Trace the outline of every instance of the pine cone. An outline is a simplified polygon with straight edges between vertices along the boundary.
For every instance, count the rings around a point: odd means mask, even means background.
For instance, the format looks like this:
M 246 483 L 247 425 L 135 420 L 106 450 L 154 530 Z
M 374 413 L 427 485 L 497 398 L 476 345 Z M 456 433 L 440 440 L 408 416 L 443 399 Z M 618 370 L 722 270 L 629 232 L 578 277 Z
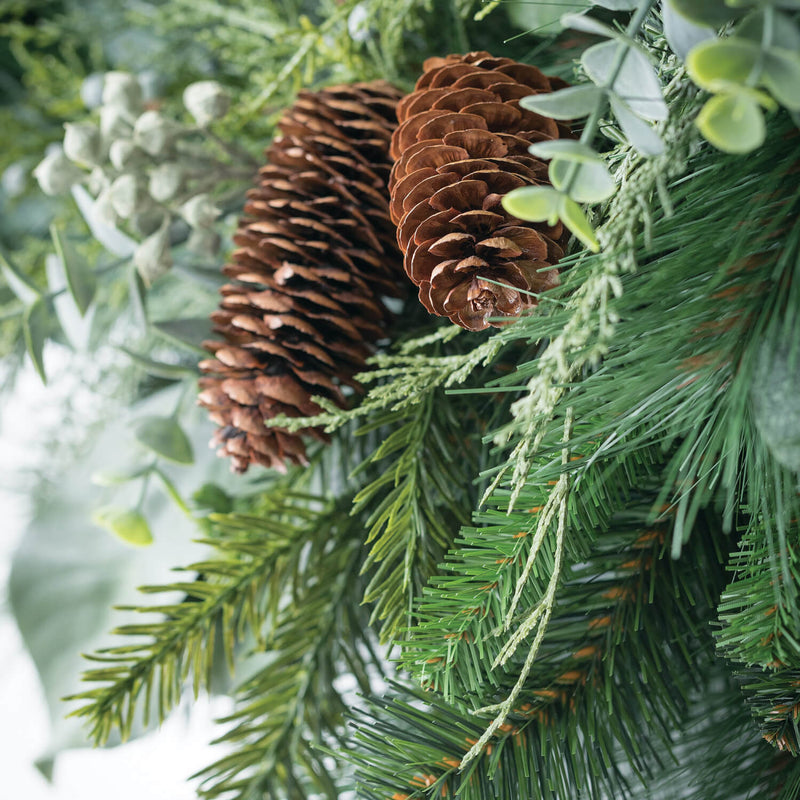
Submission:
M 402 293 L 400 258 L 389 213 L 387 186 L 391 165 L 388 153 L 399 92 L 385 82 L 371 82 L 302 93 L 278 124 L 283 135 L 275 139 L 266 154 L 268 163 L 259 172 L 257 188 L 251 190 L 234 241 L 238 248 L 223 272 L 234 280 L 221 288 L 222 302 L 211 318 L 225 342 L 205 342 L 215 358 L 202 361 L 199 400 L 220 427 L 212 441 L 222 455 L 230 455 L 233 469 L 243 473 L 252 462 L 286 471 L 286 464 L 307 464 L 302 435 L 265 426 L 265 421 L 278 415 L 309 416 L 321 411 L 311 395 L 323 396 L 342 406 L 345 401 L 341 386 L 358 387 L 352 376 L 363 369 L 374 342 L 384 337 L 390 316 L 380 297 Z M 301 433 L 325 442 L 327 436 L 319 429 L 305 429 Z
M 390 154 L 396 159 L 390 180 L 392 220 L 398 225 L 398 242 L 403 252 L 405 271 L 419 289 L 419 299 L 431 313 L 446 316 L 469 331 L 487 328 L 489 316 L 514 318 L 538 301 L 527 292 L 539 293 L 558 284 L 558 270 L 548 268 L 562 258 L 568 234 L 562 225 L 530 224 L 509 215 L 500 204 L 504 193 L 524 185 L 548 184 L 547 163 L 527 153 L 530 143 L 570 135 L 569 128 L 520 107 L 518 99 L 535 93 L 548 92 L 566 85 L 533 67 L 480 52 L 427 60 L 414 92 L 402 99 L 396 108 L 400 125 L 393 134 Z

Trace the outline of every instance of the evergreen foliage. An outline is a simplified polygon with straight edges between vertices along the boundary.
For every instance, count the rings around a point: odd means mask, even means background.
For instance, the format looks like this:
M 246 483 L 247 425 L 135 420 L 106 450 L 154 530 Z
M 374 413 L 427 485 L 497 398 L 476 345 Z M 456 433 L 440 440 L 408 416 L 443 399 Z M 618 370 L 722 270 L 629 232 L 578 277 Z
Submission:
M 605 135 L 606 156 L 592 155 L 615 185 L 606 202 L 573 221 L 578 240 L 559 266 L 560 285 L 540 297 L 536 312 L 476 336 L 449 325 L 422 321 L 414 299 L 397 306 L 394 343 L 380 341 L 369 372 L 357 377 L 367 392 L 344 409 L 322 399 L 316 418 L 274 418 L 269 424 L 292 430 L 322 425 L 333 441 L 310 452 L 310 466 L 244 487 L 237 501 L 206 491 L 207 516 L 191 509 L 155 462 L 121 480 L 157 478 L 200 527 L 208 557 L 181 569 L 184 579 L 141 589 L 156 602 L 123 609 L 145 620 L 117 628 L 122 643 L 93 654 L 87 690 L 68 698 L 96 744 L 131 735 L 138 717 L 163 719 L 186 691 L 209 690 L 220 667 L 245 678 L 233 687 L 235 710 L 219 723 L 225 754 L 195 777 L 201 797 L 229 800 L 340 798 L 351 790 L 371 799 L 459 798 L 465 800 L 738 799 L 800 796 L 800 501 L 792 425 L 780 426 L 800 363 L 800 201 L 796 187 L 800 138 L 785 109 L 766 118 L 767 143 L 744 158 L 713 149 L 695 122 L 708 97 L 689 80 L 674 41 L 663 33 L 661 13 L 682 13 L 683 3 L 607 3 L 573 23 L 581 33 L 607 37 L 615 55 L 582 117 L 584 146 Z M 188 40 L 218 62 L 216 77 L 241 93 L 217 134 L 253 155 L 266 143 L 277 113 L 301 87 L 384 77 L 410 89 L 422 58 L 487 44 L 498 53 L 509 33 L 501 2 L 478 10 L 472 0 L 328 0 L 324 3 L 176 0 L 139 6 L 130 19 L 151 22 L 174 47 Z M 162 382 L 195 381 L 184 345 L 197 348 L 206 324 L 187 318 L 145 328 L 172 337 L 133 359 Z M 622 69 L 627 52 L 648 63 L 646 83 L 670 114 L 650 129 L 660 147 L 642 147 L 642 132 L 618 105 L 637 101 Z M 154 293 L 142 287 L 124 259 L 133 299 L 144 309 L 164 286 L 188 297 L 185 283 L 158 277 Z M 764 24 L 777 9 L 795 26 L 796 6 L 775 0 L 752 10 Z M 187 454 L 179 404 L 171 416 L 157 419 Z M 573 45 L 561 38 L 545 41 L 541 56 L 561 63 Z M 570 199 L 582 167 L 573 167 L 561 194 Z M 783 58 L 784 45 L 765 41 L 762 52 Z M 165 456 L 164 437 L 148 437 L 155 456 Z M 193 281 L 211 271 L 194 263 Z M 593 78 L 591 57 L 579 71 Z

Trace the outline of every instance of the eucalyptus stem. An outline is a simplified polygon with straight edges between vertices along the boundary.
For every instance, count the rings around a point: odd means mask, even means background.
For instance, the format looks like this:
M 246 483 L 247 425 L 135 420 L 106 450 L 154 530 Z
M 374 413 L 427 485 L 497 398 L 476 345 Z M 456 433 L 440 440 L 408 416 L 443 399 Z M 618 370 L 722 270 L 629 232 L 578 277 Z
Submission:
M 582 132 L 580 140 L 583 144 L 590 144 L 598 131 L 600 120 L 609 102 L 607 94 L 608 90 L 612 89 L 620 73 L 631 45 L 620 41 L 608 78 L 599 88 L 603 90 L 598 98 Z M 629 39 L 636 35 L 656 0 L 642 0 L 627 26 L 625 34 Z M 565 177 L 563 192 L 569 195 L 580 168 L 580 162 L 571 162 Z

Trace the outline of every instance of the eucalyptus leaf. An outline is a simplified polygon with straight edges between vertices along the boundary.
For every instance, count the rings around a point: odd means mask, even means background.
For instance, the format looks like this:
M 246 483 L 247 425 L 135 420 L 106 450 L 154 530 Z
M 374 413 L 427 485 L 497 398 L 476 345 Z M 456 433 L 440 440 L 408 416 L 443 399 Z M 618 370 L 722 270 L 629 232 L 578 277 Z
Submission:
M 548 159 L 557 157 L 566 161 L 581 163 L 592 162 L 602 162 L 602 158 L 588 145 L 582 142 L 570 139 L 557 139 L 538 142 L 530 145 L 529 149 L 530 153 L 544 159 Z
M 581 62 L 587 74 L 598 86 L 610 88 L 637 114 L 645 119 L 659 121 L 667 119 L 668 111 L 663 98 L 660 83 L 654 69 L 646 57 L 637 49 L 615 41 L 596 44 L 584 51 Z M 615 78 L 612 74 L 617 61 L 620 48 L 626 48 L 625 56 Z
M 715 37 L 714 30 L 707 26 L 698 24 L 677 12 L 670 3 L 666 2 L 662 7 L 662 12 L 665 36 L 673 52 L 685 61 L 690 51 L 696 46 L 702 42 Z
M 696 24 L 711 26 L 716 28 L 742 15 L 743 12 L 738 12 L 722 0 L 664 0 L 672 9 L 685 18 Z
M 748 40 L 732 37 L 725 39 L 716 39 L 699 44 L 687 55 L 686 64 L 690 77 L 701 88 L 714 92 L 725 89 L 729 84 L 745 84 L 760 57 L 760 46 Z
M 132 257 L 137 245 L 136 241 L 101 219 L 97 213 L 94 200 L 83 186 L 77 184 L 72 187 L 71 192 L 76 203 L 94 238 L 110 252 L 115 255 L 122 258 Z
M 196 374 L 196 370 L 192 367 L 186 365 L 176 364 L 172 364 L 156 361 L 129 349 L 121 345 L 118 349 L 130 357 L 132 361 L 145 370 L 148 374 L 167 379 L 177 380 Z
M 800 111 L 800 51 L 793 51 L 777 47 L 772 47 L 764 55 L 761 82 L 781 105 L 792 111 Z
M 603 98 L 605 94 L 603 90 L 593 84 L 588 83 L 561 89 L 555 92 L 531 95 L 521 99 L 520 104 L 523 108 L 554 119 L 563 120 L 578 119 L 587 116 L 593 112 L 599 100 Z
M 766 128 L 762 112 L 757 102 L 747 94 L 720 94 L 709 99 L 699 113 L 696 122 L 703 136 L 718 149 L 731 153 L 747 153 L 758 147 L 764 142 L 766 135 Z
M 528 186 L 514 189 L 502 198 L 502 205 L 507 212 L 520 219 L 528 221 L 546 221 L 553 226 L 558 220 L 561 195 L 555 189 L 545 186 Z
M 26 308 L 23 318 L 23 331 L 26 348 L 33 364 L 43 383 L 47 382 L 43 358 L 43 349 L 50 327 L 50 320 L 46 302 L 41 296 Z
M 771 46 L 775 46 L 792 51 L 800 50 L 800 30 L 792 17 L 777 10 L 772 10 L 773 22 L 771 40 Z M 757 11 L 749 14 L 736 25 L 735 32 L 735 39 L 749 39 L 761 46 L 764 34 L 764 15 L 762 11 Z
M 79 257 L 74 248 L 57 225 L 53 224 L 50 230 L 52 239 L 66 277 L 66 285 L 81 315 L 85 315 L 94 298 L 96 290 L 96 278 L 85 259 Z
M 134 433 L 137 440 L 142 444 L 160 456 L 177 463 L 190 464 L 194 461 L 193 449 L 187 436 L 177 421 L 171 417 L 164 417 L 150 416 L 138 421 Z
M 566 28 L 608 38 L 617 38 L 622 35 L 616 30 L 605 24 L 593 17 L 586 14 L 576 13 L 570 13 L 561 16 L 561 24 Z
M 593 4 L 615 11 L 627 11 L 634 10 L 640 5 L 640 0 L 592 0 Z
M 511 23 L 523 30 L 538 34 L 547 34 L 556 33 L 562 29 L 561 18 L 565 11 L 572 11 L 581 7 L 588 8 L 590 4 L 589 0 L 553 0 L 547 3 L 504 3 Z
M 549 174 L 553 186 L 567 195 L 578 203 L 597 203 L 607 199 L 614 194 L 616 187 L 614 180 L 602 160 L 576 162 L 558 157 L 550 163 Z
M 611 108 L 625 135 L 633 148 L 643 156 L 653 156 L 661 154 L 664 150 L 664 143 L 653 127 L 638 116 L 621 100 L 615 96 L 611 97 Z
M 138 466 L 129 470 L 115 470 L 103 469 L 95 471 L 91 475 L 91 481 L 94 485 L 104 487 L 110 487 L 119 486 L 141 477 L 151 469 L 150 465 Z
M 208 318 L 190 318 L 157 322 L 151 324 L 152 328 L 158 333 L 173 343 L 189 348 L 200 353 L 207 354 L 202 345 L 203 341 L 211 338 L 212 334 L 211 324 Z
M 73 299 L 67 291 L 66 278 L 62 262 L 56 253 L 49 253 L 45 259 L 45 267 L 48 285 L 51 294 L 53 307 L 59 323 L 69 343 L 75 350 L 82 351 L 88 349 L 95 313 L 95 307 L 90 307 L 86 314 L 82 315 Z
M 144 281 L 135 265 L 131 264 L 128 271 L 129 300 L 135 317 L 138 323 L 142 328 L 146 328 L 148 324 L 147 297 L 147 291 Z
M 153 536 L 147 521 L 139 510 L 131 509 L 126 509 L 113 506 L 106 506 L 95 510 L 92 516 L 92 521 L 97 525 L 109 531 L 127 544 L 139 547 L 147 546 L 153 543 Z
M 41 296 L 41 292 L 36 286 L 14 263 L 5 253 L 4 248 L 0 248 L 0 268 L 7 283 L 8 287 L 21 302 L 28 305 L 34 302 Z
M 562 221 L 573 234 L 587 247 L 594 252 L 598 252 L 600 248 L 594 229 L 583 211 L 575 201 L 568 197 L 562 195 L 559 216 Z

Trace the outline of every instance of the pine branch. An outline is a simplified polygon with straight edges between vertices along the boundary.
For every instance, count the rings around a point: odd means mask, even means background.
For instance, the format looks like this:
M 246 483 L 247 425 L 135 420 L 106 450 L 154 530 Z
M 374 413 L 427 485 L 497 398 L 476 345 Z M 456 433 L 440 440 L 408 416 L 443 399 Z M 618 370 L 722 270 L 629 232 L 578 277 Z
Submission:
M 489 800 L 511 797 L 546 798 L 578 797 L 607 798 L 650 798 L 654 777 L 673 769 L 666 798 L 724 798 L 733 781 L 712 784 L 709 793 L 696 793 L 697 784 L 705 781 L 712 750 L 717 767 L 722 758 L 713 730 L 720 724 L 728 725 L 732 708 L 741 703 L 729 678 L 713 665 L 712 642 L 705 629 L 722 576 L 712 537 L 695 535 L 687 563 L 669 560 L 664 526 L 642 530 L 650 504 L 640 502 L 618 517 L 608 532 L 599 535 L 588 561 L 573 566 L 559 593 L 559 603 L 520 703 L 480 756 L 468 763 L 464 756 L 474 747 L 482 728 L 467 704 L 449 704 L 432 692 L 373 702 L 357 719 L 353 759 L 364 798 L 455 798 Z M 768 784 L 760 769 L 752 770 L 754 737 L 744 714 L 739 713 L 740 724 L 725 729 L 733 744 L 725 752 L 725 765 L 748 790 Z M 691 752 L 681 744 L 701 720 L 705 727 L 692 746 L 707 755 L 693 760 L 691 772 L 686 765 Z M 463 652 L 476 652 L 479 644 L 467 642 Z M 674 745 L 678 747 L 675 762 L 669 754 Z
M 345 694 L 336 687 L 336 679 L 346 670 L 356 675 L 361 691 L 369 691 L 370 671 L 378 661 L 371 649 L 367 610 L 359 605 L 363 584 L 358 577 L 363 561 L 361 525 L 348 517 L 343 503 L 337 515 L 329 517 L 323 535 L 313 538 L 305 553 L 302 571 L 295 593 L 279 613 L 268 645 L 269 663 L 237 690 L 237 710 L 220 723 L 231 726 L 216 742 L 232 744 L 236 749 L 196 775 L 203 779 L 199 792 L 204 798 L 321 797 L 338 799 L 341 777 L 338 770 L 332 768 L 317 746 L 342 739 L 343 714 L 350 704 Z
M 413 608 L 460 526 L 467 520 L 474 501 L 468 488 L 476 469 L 471 444 L 463 433 L 463 420 L 468 411 L 463 404 L 449 403 L 438 393 L 430 392 L 419 403 L 401 411 L 376 415 L 362 431 L 367 432 L 378 429 L 389 431 L 378 448 L 362 464 L 356 473 L 379 474 L 360 490 L 354 499 L 353 514 L 365 519 L 366 543 L 373 543 L 363 569 L 377 566 L 364 593 L 364 602 L 373 605 L 371 622 L 382 620 L 381 637 L 384 641 L 396 640 L 414 622 Z M 455 462 L 451 459 L 454 445 L 460 448 L 460 458 Z
M 780 561 L 775 552 L 778 547 L 773 531 L 768 530 L 763 519 L 749 527 L 743 538 L 738 551 L 733 555 L 730 568 L 735 576 L 721 597 L 718 610 L 722 626 L 717 635 L 718 648 L 721 654 L 745 666 L 757 665 L 774 669 L 784 666 L 800 664 L 800 644 L 797 621 L 798 606 L 797 598 L 800 593 L 800 550 L 795 509 L 794 523 L 787 521 L 789 586 L 779 565 Z
M 796 757 L 800 754 L 800 667 L 796 661 L 794 667 L 775 670 L 753 668 L 737 672 L 748 705 L 759 726 L 764 739 L 781 751 L 785 751 Z
M 679 174 L 687 160 L 688 152 L 698 135 L 691 123 L 691 112 L 671 119 L 664 132 L 666 148 L 662 155 L 649 159 L 627 156 L 622 168 L 625 189 L 615 196 L 606 215 L 608 222 L 597 232 L 604 249 L 598 254 L 583 254 L 567 272 L 565 284 L 556 297 L 567 297 L 559 330 L 536 360 L 535 374 L 526 382 L 525 395 L 512 405 L 512 420 L 495 433 L 495 443 L 510 449 L 510 454 L 487 491 L 487 497 L 509 472 L 513 489 L 509 499 L 509 511 L 516 505 L 545 434 L 546 428 L 570 385 L 586 369 L 595 368 L 607 353 L 615 336 L 620 318 L 614 308 L 615 301 L 622 295 L 623 287 L 620 276 L 635 271 L 637 264 L 637 236 L 641 230 L 643 199 L 650 197 L 663 182 Z M 512 335 L 538 341 L 546 335 L 536 316 L 529 316 L 510 328 Z M 553 326 L 550 319 L 544 326 Z
M 446 698 L 473 696 L 479 706 L 490 700 L 501 676 L 514 670 L 490 667 L 500 656 L 506 631 L 541 603 L 553 574 L 559 507 L 563 504 L 566 512 L 564 545 L 568 564 L 580 563 L 588 557 L 592 543 L 608 526 L 612 513 L 627 501 L 631 484 L 644 480 L 652 468 L 647 454 L 628 463 L 606 466 L 593 464 L 591 450 L 581 452 L 567 464 L 544 462 L 528 482 L 520 498 L 525 508 L 508 514 L 506 510 L 511 488 L 496 491 L 490 508 L 475 515 L 476 527 L 464 527 L 444 574 L 434 580 L 419 608 L 421 622 L 413 631 L 402 657 L 422 683 L 444 692 Z M 580 489 L 562 498 L 559 490 L 561 475 L 568 475 Z
M 299 417 L 277 416 L 269 421 L 268 425 L 295 431 L 311 426 L 320 426 L 330 433 L 348 423 L 368 419 L 382 412 L 400 412 L 422 402 L 434 392 L 464 383 L 478 367 L 491 364 L 506 341 L 501 332 L 493 335 L 467 351 L 441 355 L 424 355 L 418 351 L 428 346 L 451 341 L 454 337 L 451 326 L 443 327 L 440 334 L 425 335 L 400 347 L 398 354 L 378 354 L 367 362 L 374 368 L 368 372 L 357 375 L 355 379 L 364 384 L 376 384 L 358 405 L 350 409 L 340 409 L 325 398 L 317 397 L 312 398 L 325 411 L 313 417 Z
M 269 516 L 213 515 L 215 538 L 203 541 L 218 550 L 219 558 L 198 562 L 180 570 L 198 575 L 194 580 L 141 588 L 148 595 L 179 591 L 186 599 L 169 605 L 122 608 L 159 617 L 156 621 L 121 626 L 114 633 L 134 639 L 134 643 L 107 648 L 87 657 L 105 666 L 85 672 L 84 680 L 102 685 L 65 699 L 85 703 L 71 714 L 89 721 L 90 735 L 98 745 L 106 742 L 113 728 L 118 727 L 123 739 L 129 736 L 139 701 L 146 725 L 154 692 L 159 721 L 177 702 L 188 679 L 196 693 L 209 683 L 214 657 L 215 631 L 220 624 L 224 634 L 222 641 L 229 666 L 233 665 L 235 644 L 249 634 L 261 640 L 266 619 L 276 610 L 292 566 L 310 533 L 325 523 L 325 513 L 315 509 L 307 497 L 280 494 L 264 507 Z

